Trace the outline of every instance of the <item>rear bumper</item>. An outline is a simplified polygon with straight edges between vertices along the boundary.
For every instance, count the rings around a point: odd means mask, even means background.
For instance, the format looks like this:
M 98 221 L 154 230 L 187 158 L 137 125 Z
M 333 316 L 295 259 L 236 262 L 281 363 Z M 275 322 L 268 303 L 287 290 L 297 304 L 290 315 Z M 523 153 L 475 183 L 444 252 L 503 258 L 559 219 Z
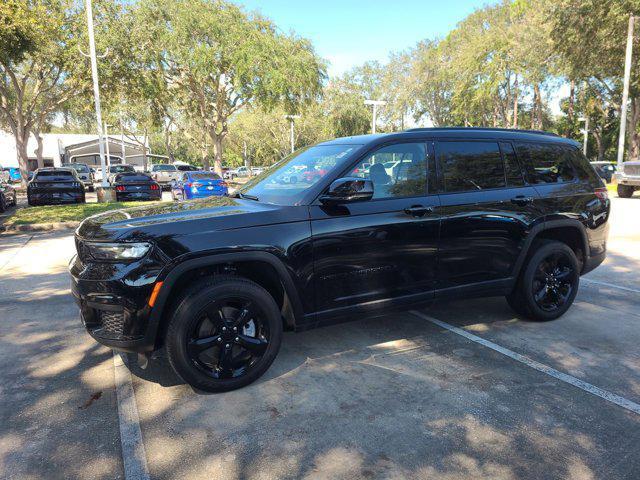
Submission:
M 581 275 L 584 275 L 592 271 L 596 268 L 602 263 L 603 263 L 606 258 L 606 252 L 602 252 L 602 253 L 588 257 L 585 262 L 582 270 Z
M 28 197 L 31 204 L 44 205 L 49 205 L 71 203 L 76 203 L 84 201 L 84 190 L 80 191 L 40 192 L 28 192 Z
M 154 192 L 116 192 L 116 197 L 117 201 L 154 201 L 162 199 L 162 192 L 163 191 L 159 190 Z
M 209 191 L 205 191 L 196 193 L 192 193 L 190 190 L 185 190 L 185 199 L 193 199 L 206 198 L 212 196 L 225 196 L 229 193 L 226 189 L 222 191 L 214 191 L 216 190 Z

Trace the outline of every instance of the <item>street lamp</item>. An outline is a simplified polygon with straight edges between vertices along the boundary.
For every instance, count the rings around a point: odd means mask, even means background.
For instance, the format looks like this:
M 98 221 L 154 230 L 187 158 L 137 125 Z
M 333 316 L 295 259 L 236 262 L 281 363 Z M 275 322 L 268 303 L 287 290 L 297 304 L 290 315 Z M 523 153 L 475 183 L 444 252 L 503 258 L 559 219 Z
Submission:
M 366 105 L 370 105 L 373 107 L 372 128 L 372 133 L 375 134 L 376 132 L 377 109 L 378 106 L 382 106 L 386 105 L 387 102 L 382 100 L 365 100 L 364 103 Z
M 577 119 L 579 120 L 577 121 L 584 122 L 585 122 L 585 128 L 580 131 L 584 134 L 583 147 L 583 152 L 586 158 L 587 154 L 588 137 L 589 129 L 589 117 L 581 117 Z
M 290 137 L 291 149 L 291 153 L 293 153 L 295 149 L 294 125 L 295 119 L 300 118 L 300 115 L 285 115 L 285 118 L 289 120 L 290 122 Z

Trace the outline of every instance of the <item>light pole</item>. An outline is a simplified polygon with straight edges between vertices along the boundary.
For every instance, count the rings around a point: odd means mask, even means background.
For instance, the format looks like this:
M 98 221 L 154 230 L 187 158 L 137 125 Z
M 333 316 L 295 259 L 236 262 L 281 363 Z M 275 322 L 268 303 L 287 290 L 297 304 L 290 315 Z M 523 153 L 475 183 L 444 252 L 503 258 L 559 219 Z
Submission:
M 632 58 L 635 16 L 630 15 L 628 29 L 628 34 L 626 47 L 625 68 L 624 74 L 623 95 L 621 110 L 620 128 L 618 145 L 617 166 L 618 170 L 621 171 L 623 162 L 624 148 L 626 133 L 626 122 L 628 98 Z
M 377 110 L 377 107 L 386 105 L 387 101 L 377 100 L 365 100 L 364 103 L 366 105 L 370 105 L 373 107 L 372 128 L 372 133 L 375 134 L 376 132 Z
M 93 24 L 92 7 L 91 0 L 86 0 L 86 10 L 88 27 L 89 45 L 89 54 L 91 65 L 94 95 L 94 99 L 99 141 L 99 149 L 101 161 L 102 175 L 101 187 L 105 189 L 109 187 L 106 176 L 106 163 L 104 147 L 101 141 L 103 137 L 101 110 L 99 91 L 98 73 Z
M 294 125 L 295 119 L 300 118 L 300 115 L 285 115 L 285 118 L 289 120 L 290 122 L 290 134 L 291 152 L 292 154 L 295 150 L 295 142 L 294 129 Z
M 583 144 L 583 152 L 586 158 L 587 154 L 588 137 L 589 129 L 589 118 L 588 116 L 586 117 L 582 117 L 578 118 L 578 121 L 583 122 L 585 122 L 585 128 L 581 131 L 584 135 Z

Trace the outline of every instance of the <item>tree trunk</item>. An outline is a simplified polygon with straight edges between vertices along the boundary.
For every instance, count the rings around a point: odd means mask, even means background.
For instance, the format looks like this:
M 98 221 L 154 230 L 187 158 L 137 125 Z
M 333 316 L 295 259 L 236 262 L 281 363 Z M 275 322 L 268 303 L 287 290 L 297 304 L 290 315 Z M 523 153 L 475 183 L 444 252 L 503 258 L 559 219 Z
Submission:
M 570 86 L 569 100 L 568 109 L 568 122 L 570 126 L 573 122 L 574 113 L 575 105 L 575 81 L 571 79 Z
M 535 129 L 542 129 L 542 104 L 541 93 L 539 84 L 536 83 L 534 86 L 534 92 L 535 114 Z
M 627 126 L 628 159 L 629 160 L 637 160 L 640 154 L 640 135 L 638 132 L 638 124 L 640 121 L 640 98 L 632 98 L 629 118 L 629 122 Z
M 37 168 L 43 168 L 44 166 L 43 155 L 43 138 L 39 130 L 34 130 L 34 135 L 37 143 L 37 147 L 35 153 L 36 153 L 37 163 Z
M 513 128 L 518 128 L 518 111 L 519 91 L 518 76 L 516 73 L 515 78 L 514 87 L 514 91 L 513 96 L 514 94 L 513 109 L 513 122 L 512 124 Z
M 222 156 L 223 148 L 222 144 L 223 136 L 215 133 L 212 135 L 214 143 L 213 148 L 214 146 L 214 170 L 218 175 L 222 176 Z
M 21 186 L 26 188 L 28 181 L 28 155 L 27 148 L 29 136 L 29 133 L 24 134 L 24 131 L 20 132 L 14 132 L 16 144 L 17 159 L 21 176 Z
M 597 161 L 604 161 L 605 149 L 605 147 L 602 136 L 599 131 L 594 131 L 593 134 L 594 139 L 596 143 L 597 149 Z
M 168 128 L 166 128 L 164 138 L 165 136 L 165 147 L 167 151 L 167 156 L 168 154 L 171 163 L 174 163 L 175 161 L 171 145 L 170 136 L 170 132 Z

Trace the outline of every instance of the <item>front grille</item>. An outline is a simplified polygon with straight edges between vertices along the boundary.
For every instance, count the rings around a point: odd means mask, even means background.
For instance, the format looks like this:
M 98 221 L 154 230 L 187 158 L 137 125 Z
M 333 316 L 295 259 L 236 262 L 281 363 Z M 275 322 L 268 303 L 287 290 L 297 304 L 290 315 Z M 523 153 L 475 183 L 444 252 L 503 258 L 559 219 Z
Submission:
M 640 176 L 640 165 L 624 165 L 623 169 L 623 173 L 626 175 L 633 176 Z
M 123 312 L 100 311 L 101 334 L 105 335 L 118 337 L 123 335 L 124 327 L 124 317 Z

